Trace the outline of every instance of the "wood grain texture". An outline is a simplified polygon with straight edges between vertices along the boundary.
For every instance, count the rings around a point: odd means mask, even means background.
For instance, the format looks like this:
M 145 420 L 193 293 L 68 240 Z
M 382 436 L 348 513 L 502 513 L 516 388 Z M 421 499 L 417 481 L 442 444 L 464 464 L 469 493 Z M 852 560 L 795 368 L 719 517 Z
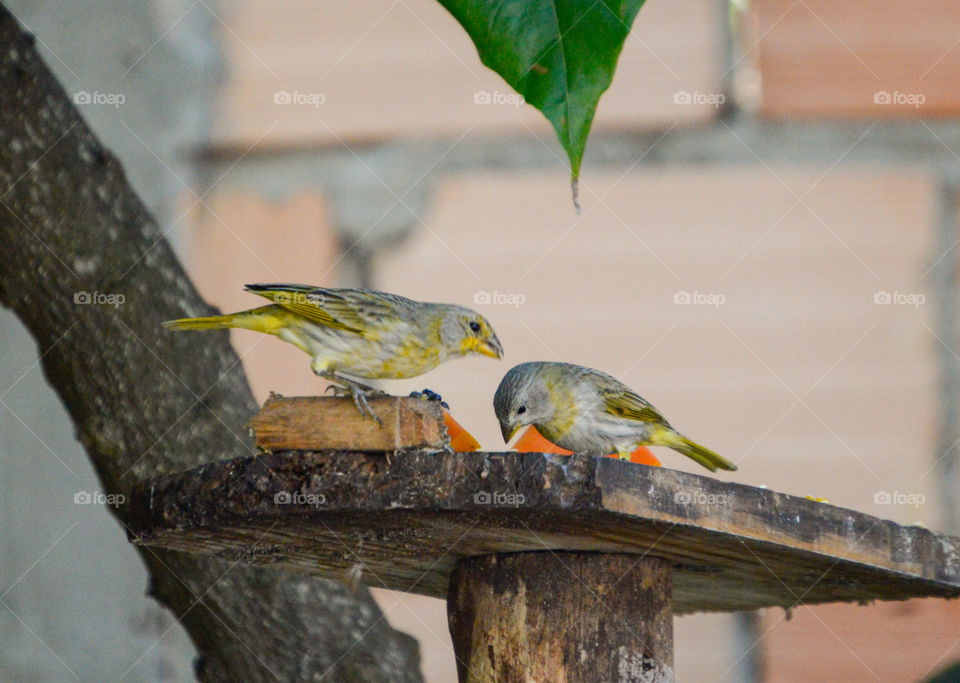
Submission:
M 285 397 L 272 395 L 265 403 L 261 411 L 251 419 L 256 445 L 266 450 L 306 449 L 381 451 L 416 448 L 449 449 L 449 439 L 439 402 L 412 398 L 386 396 L 369 399 L 369 407 L 381 420 L 382 424 L 360 413 L 350 398 L 322 397 Z
M 447 605 L 460 682 L 507 681 L 551 681 L 571 683 L 593 681 L 638 681 L 666 683 L 673 680 L 673 633 L 669 562 L 655 558 L 628 554 L 541 552 L 483 556 L 462 560 L 452 574 Z
M 351 565 L 363 564 L 365 583 L 444 598 L 450 574 L 460 559 L 483 554 L 551 550 L 647 554 L 668 560 L 673 568 L 674 612 L 729 611 L 841 601 L 900 600 L 911 597 L 960 595 L 960 540 L 919 527 L 903 526 L 862 513 L 775 492 L 663 468 L 652 468 L 607 458 L 508 453 L 397 453 L 389 463 L 383 455 L 352 452 L 303 452 L 291 451 L 212 464 L 141 485 L 133 493 L 130 511 L 134 540 L 138 543 L 280 567 L 304 573 L 340 578 Z

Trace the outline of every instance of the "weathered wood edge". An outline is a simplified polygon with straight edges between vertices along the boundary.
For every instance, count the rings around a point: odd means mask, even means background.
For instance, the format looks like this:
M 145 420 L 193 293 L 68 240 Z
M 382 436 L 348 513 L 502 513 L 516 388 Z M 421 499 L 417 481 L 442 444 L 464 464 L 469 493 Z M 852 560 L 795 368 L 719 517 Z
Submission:
M 397 452 L 388 461 L 384 454 L 293 451 L 212 464 L 143 485 L 132 494 L 129 516 L 135 542 L 197 552 L 240 552 L 241 538 L 217 541 L 217 534 L 232 529 L 248 536 L 285 523 L 302 535 L 331 524 L 349 539 L 351 526 L 385 529 L 394 524 L 410 537 L 418 520 L 454 520 L 450 534 L 468 523 L 487 532 L 485 552 L 518 550 L 510 526 L 515 520 L 582 536 L 574 545 L 550 535 L 551 547 L 580 550 L 594 537 L 597 551 L 647 552 L 640 534 L 657 530 L 710 551 L 686 560 L 683 545 L 654 547 L 652 556 L 663 552 L 682 576 L 676 580 L 677 591 L 700 581 L 699 595 L 685 602 L 678 596 L 678 613 L 708 609 L 744 609 L 760 606 L 843 600 L 903 599 L 921 595 L 948 597 L 960 596 L 960 541 L 916 526 L 906 527 L 862 513 L 777 492 L 662 468 L 650 468 L 610 459 L 482 452 L 466 454 Z M 243 561 L 272 563 L 303 572 L 303 555 L 321 551 L 297 546 L 298 561 L 290 563 L 279 544 Z M 451 553 L 430 578 L 417 584 L 415 592 L 442 597 L 444 577 L 459 554 Z M 524 495 L 522 508 L 478 506 L 475 496 L 483 492 Z M 273 494 L 290 489 L 314 498 L 303 505 L 275 504 Z M 334 575 L 340 558 L 324 557 L 306 570 Z M 730 600 L 701 601 L 713 582 L 716 590 L 730 589 Z M 505 548 L 489 545 L 501 530 Z M 394 552 L 388 543 L 374 549 L 384 555 Z M 815 593 L 804 594 L 806 583 L 819 584 Z M 607 537 L 612 524 L 616 524 L 618 538 Z M 791 560 L 786 569 L 776 564 L 781 557 Z M 744 566 L 756 572 L 752 577 L 741 576 Z M 636 547 L 623 547 L 636 534 Z M 390 571 L 389 558 L 370 558 L 384 563 Z M 767 577 L 758 565 L 774 568 Z M 397 566 L 405 561 L 397 547 Z

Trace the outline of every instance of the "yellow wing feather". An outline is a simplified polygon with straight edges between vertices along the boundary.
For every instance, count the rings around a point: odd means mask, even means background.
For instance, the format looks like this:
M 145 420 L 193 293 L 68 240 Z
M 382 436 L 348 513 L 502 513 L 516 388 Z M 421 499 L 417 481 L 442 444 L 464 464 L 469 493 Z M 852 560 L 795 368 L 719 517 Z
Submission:
M 614 389 L 602 392 L 607 412 L 616 416 L 639 421 L 662 424 L 667 423 L 654 407 L 638 395 L 627 390 Z
M 247 285 L 246 290 L 269 299 L 277 305 L 312 322 L 329 327 L 362 334 L 366 326 L 358 314 L 355 307 L 346 302 L 341 296 L 328 290 L 298 285 Z

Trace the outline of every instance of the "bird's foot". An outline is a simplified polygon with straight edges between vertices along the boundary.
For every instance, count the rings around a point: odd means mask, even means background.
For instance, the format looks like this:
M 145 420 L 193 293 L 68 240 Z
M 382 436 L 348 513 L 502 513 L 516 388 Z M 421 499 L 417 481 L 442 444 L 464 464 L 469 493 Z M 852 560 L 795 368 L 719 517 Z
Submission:
M 424 400 L 439 402 L 442 407 L 449 410 L 449 405 L 444 401 L 442 399 L 441 395 L 429 389 L 425 388 L 424 390 L 411 392 L 409 396 L 412 398 L 418 398 Z
M 372 396 L 385 395 L 385 392 L 374 389 L 368 392 L 360 390 L 354 387 L 351 387 L 345 391 L 349 393 L 358 411 L 365 417 L 370 417 L 381 427 L 383 427 L 383 422 L 381 418 L 372 411 L 367 400 L 367 396 Z
M 371 397 L 386 396 L 386 392 L 340 376 L 339 375 L 325 377 L 335 383 L 328 386 L 326 391 L 330 392 L 339 397 L 350 396 L 359 412 L 365 417 L 369 417 L 376 421 L 380 427 L 384 426 L 381 418 L 374 413 L 370 407 L 367 399 Z

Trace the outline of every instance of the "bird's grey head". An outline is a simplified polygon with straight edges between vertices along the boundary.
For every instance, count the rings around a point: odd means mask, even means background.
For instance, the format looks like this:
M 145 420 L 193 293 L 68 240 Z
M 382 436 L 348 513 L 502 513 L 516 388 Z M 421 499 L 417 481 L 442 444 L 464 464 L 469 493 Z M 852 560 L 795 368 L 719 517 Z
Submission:
M 502 346 L 488 321 L 481 315 L 465 307 L 453 305 L 440 305 L 442 310 L 439 329 L 440 342 L 449 354 L 464 355 L 475 353 L 501 359 L 503 353 Z
M 548 423 L 553 417 L 555 412 L 546 379 L 543 372 L 546 367 L 543 363 L 532 362 L 518 365 L 511 369 L 503 378 L 495 393 L 494 400 L 494 408 L 505 443 L 509 442 L 518 429 L 527 425 Z

